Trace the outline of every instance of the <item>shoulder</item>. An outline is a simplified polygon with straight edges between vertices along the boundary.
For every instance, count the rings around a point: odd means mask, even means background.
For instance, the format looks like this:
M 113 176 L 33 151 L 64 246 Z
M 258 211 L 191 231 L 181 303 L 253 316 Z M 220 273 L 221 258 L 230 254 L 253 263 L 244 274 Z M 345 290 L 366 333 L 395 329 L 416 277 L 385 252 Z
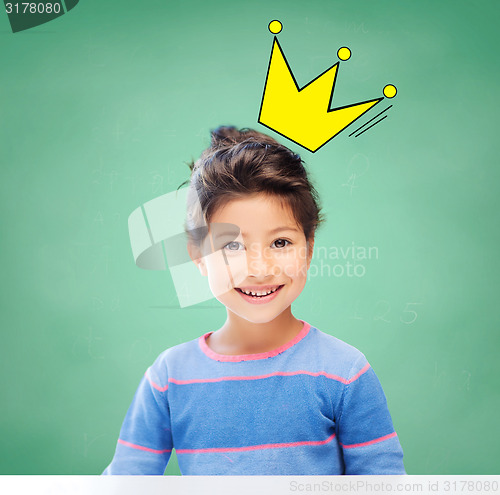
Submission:
M 306 351 L 310 362 L 316 362 L 324 371 L 340 375 L 348 380 L 362 369 L 368 364 L 366 357 L 360 350 L 338 338 L 311 325 L 307 341 L 307 347 Z
M 364 354 L 355 347 L 338 338 L 311 325 L 310 333 L 310 345 L 315 347 L 323 354 L 327 354 L 331 359 L 334 355 L 336 358 L 351 362 L 365 358 Z
M 190 341 L 173 346 L 162 352 L 148 369 L 148 373 L 159 378 L 167 379 L 173 369 L 177 369 L 179 366 L 184 367 L 192 365 L 192 361 L 199 361 L 198 355 L 199 349 L 198 338 L 197 338 Z

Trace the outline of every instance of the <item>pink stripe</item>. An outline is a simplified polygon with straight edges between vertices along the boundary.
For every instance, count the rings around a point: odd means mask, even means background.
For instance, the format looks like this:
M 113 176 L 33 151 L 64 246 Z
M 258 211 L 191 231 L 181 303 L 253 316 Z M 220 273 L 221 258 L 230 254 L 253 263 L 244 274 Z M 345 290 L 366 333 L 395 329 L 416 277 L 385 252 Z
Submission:
M 149 375 L 149 370 L 150 369 L 146 370 L 145 375 L 151 385 L 156 389 L 161 392 L 163 392 L 167 390 L 168 388 L 168 383 L 166 386 L 162 387 L 151 380 L 150 376 Z
M 296 375 L 323 376 L 340 382 L 347 385 L 355 381 L 370 368 L 370 364 L 368 362 L 359 372 L 350 379 L 346 379 L 337 375 L 327 373 L 323 371 L 317 372 L 313 372 L 302 370 L 287 372 L 275 372 L 262 375 L 244 376 L 229 376 L 214 378 L 181 380 L 173 378 L 169 378 L 169 382 L 180 385 L 198 383 L 209 383 L 225 381 L 254 380 L 262 379 L 274 376 L 292 376 Z
M 370 364 L 368 363 L 366 363 L 366 364 L 358 373 L 348 380 L 347 380 L 346 384 L 348 384 L 353 382 L 356 380 L 370 368 Z
M 305 337 L 311 327 L 309 324 L 300 319 L 303 323 L 303 329 L 297 334 L 295 338 L 274 350 L 262 353 L 238 355 L 226 355 L 218 354 L 209 348 L 206 342 L 206 338 L 213 332 L 209 332 L 201 336 L 198 340 L 201 349 L 209 358 L 219 361 L 234 362 L 263 359 L 273 357 L 283 352 L 297 343 Z
M 157 454 L 161 454 L 169 452 L 173 449 L 158 450 L 152 449 L 142 446 L 134 444 L 131 443 L 120 439 L 118 439 L 118 443 L 122 444 L 129 447 L 139 450 L 145 451 Z
M 325 440 L 319 441 L 308 441 L 284 443 L 267 444 L 243 447 L 215 448 L 191 449 L 176 449 L 176 454 L 210 453 L 221 453 L 230 452 L 251 451 L 275 448 L 283 448 L 303 446 L 312 446 L 323 445 L 329 442 L 335 438 L 335 434 L 333 434 Z
M 373 440 L 367 442 L 361 443 L 356 444 L 346 445 L 341 444 L 342 447 L 347 449 L 352 448 L 362 447 L 370 445 L 381 442 L 383 441 L 394 437 L 397 436 L 396 432 L 392 432 L 394 433 L 389 434 Z
M 299 371 L 283 372 L 275 372 L 263 375 L 245 376 L 228 376 L 216 378 L 196 379 L 181 380 L 173 378 L 169 378 L 169 382 L 180 385 L 196 383 L 205 383 L 227 381 L 250 380 L 255 380 L 262 379 L 274 376 L 292 376 L 296 375 L 323 376 L 347 384 L 351 383 L 352 379 L 348 380 L 342 377 L 324 372 L 311 372 L 303 370 L 297 370 Z

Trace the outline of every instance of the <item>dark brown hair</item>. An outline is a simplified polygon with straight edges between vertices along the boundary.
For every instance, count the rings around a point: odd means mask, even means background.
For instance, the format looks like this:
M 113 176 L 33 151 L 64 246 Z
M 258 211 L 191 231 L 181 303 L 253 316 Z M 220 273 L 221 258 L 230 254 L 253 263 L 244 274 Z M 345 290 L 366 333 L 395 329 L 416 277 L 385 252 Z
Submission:
M 312 240 L 318 226 L 323 219 L 320 209 L 318 194 L 309 180 L 301 157 L 269 136 L 250 129 L 238 129 L 232 126 L 221 126 L 211 132 L 211 146 L 204 151 L 196 162 L 190 164 L 191 176 L 187 204 L 187 217 L 185 227 L 190 241 L 200 244 L 207 229 L 199 228 L 208 225 L 214 212 L 229 201 L 253 194 L 260 193 L 276 196 L 289 206 L 296 221 L 302 228 L 307 240 Z

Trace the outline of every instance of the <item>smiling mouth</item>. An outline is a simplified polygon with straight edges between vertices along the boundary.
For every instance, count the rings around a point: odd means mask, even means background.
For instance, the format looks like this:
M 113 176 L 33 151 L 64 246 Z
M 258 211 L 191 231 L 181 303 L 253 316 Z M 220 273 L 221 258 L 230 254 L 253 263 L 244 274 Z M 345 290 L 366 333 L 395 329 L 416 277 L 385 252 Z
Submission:
M 264 290 L 251 290 L 239 288 L 236 287 L 235 290 L 247 296 L 251 296 L 251 297 L 256 299 L 268 297 L 269 296 L 280 290 L 284 285 L 279 285 L 272 289 Z

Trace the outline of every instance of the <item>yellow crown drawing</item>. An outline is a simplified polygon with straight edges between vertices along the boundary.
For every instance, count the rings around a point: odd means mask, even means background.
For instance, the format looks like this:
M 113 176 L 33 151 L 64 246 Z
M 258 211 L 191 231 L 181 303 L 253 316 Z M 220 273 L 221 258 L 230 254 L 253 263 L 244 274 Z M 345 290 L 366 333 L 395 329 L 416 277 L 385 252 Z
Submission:
M 303 87 L 299 87 L 275 35 L 260 111 L 258 122 L 271 129 L 312 152 L 315 152 L 361 116 L 384 99 L 383 97 L 365 101 L 342 107 L 331 109 L 337 74 L 339 66 L 339 61 Z M 340 60 L 348 60 L 351 55 L 349 48 L 343 47 L 338 50 L 337 54 Z M 271 33 L 276 34 L 281 31 L 282 25 L 279 21 L 275 20 L 268 25 Z M 383 92 L 386 97 L 391 98 L 396 95 L 396 88 L 392 85 L 386 85 Z

